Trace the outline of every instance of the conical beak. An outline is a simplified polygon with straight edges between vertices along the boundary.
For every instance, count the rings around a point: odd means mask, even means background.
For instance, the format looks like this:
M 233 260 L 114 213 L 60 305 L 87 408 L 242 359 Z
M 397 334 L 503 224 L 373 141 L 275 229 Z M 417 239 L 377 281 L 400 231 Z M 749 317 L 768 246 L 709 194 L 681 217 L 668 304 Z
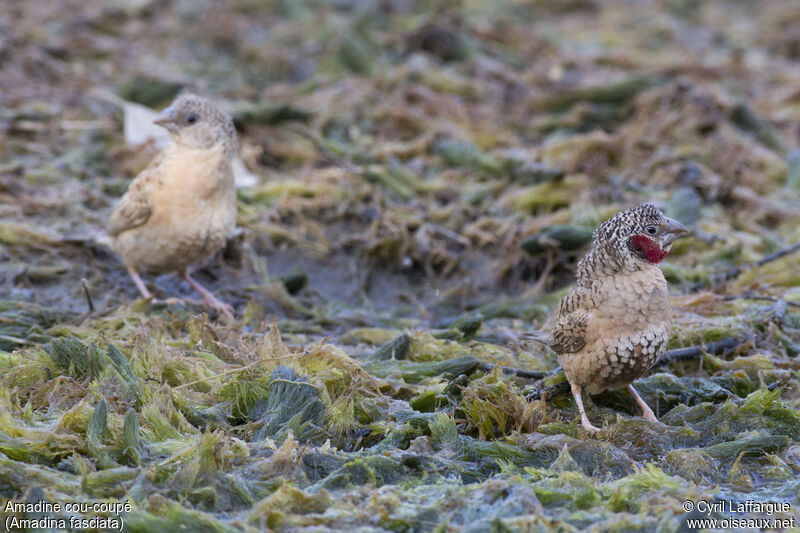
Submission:
M 172 107 L 168 107 L 161 111 L 158 115 L 154 121 L 155 124 L 159 125 L 172 132 L 177 131 L 177 127 L 176 116 L 175 112 Z
M 669 246 L 676 240 L 689 234 L 689 230 L 679 222 L 671 218 L 667 218 L 667 224 L 662 234 L 661 238 L 663 246 Z

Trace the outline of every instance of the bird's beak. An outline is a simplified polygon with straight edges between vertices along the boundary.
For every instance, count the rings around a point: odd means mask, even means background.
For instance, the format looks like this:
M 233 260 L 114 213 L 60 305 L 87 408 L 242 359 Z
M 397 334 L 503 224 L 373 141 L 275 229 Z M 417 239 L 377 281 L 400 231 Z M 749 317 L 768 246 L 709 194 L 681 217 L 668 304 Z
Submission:
M 666 218 L 667 222 L 661 237 L 663 247 L 669 246 L 676 240 L 689 234 L 689 232 L 686 227 L 674 219 Z
M 172 107 L 168 107 L 161 111 L 158 115 L 154 121 L 154 123 L 163 127 L 169 131 L 173 132 L 177 131 L 177 125 L 176 116 L 175 112 Z

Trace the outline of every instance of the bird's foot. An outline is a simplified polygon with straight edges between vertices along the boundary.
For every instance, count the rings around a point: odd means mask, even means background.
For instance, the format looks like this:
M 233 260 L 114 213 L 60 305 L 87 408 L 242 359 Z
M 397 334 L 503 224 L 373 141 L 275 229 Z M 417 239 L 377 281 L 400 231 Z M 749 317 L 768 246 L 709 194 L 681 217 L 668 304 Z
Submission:
M 204 305 L 216 310 L 227 318 L 231 323 L 235 320 L 232 306 L 229 305 L 216 298 L 211 292 L 191 277 L 187 269 L 185 269 L 179 272 L 179 276 L 183 279 L 196 291 L 203 296 L 203 300 L 198 305 Z
M 216 310 L 225 316 L 231 321 L 234 321 L 233 308 L 229 305 L 213 297 L 201 300 L 188 298 L 171 297 L 164 299 L 151 298 L 150 303 L 158 305 L 180 305 L 207 306 Z
M 591 423 L 586 415 L 582 399 L 582 394 L 581 387 L 573 383 L 571 386 L 573 395 L 576 401 L 577 406 L 580 414 L 582 426 L 588 431 L 593 432 L 597 432 L 601 430 L 598 428 Z
M 646 420 L 653 422 L 660 422 L 651 410 L 648 414 L 648 412 L 643 413 L 643 418 Z
M 137 288 L 145 301 L 152 302 L 155 298 L 155 294 L 148 289 L 137 270 L 133 267 L 128 267 L 129 274 L 134 282 Z
M 658 422 L 657 418 L 651 409 L 643 399 L 639 395 L 630 383 L 626 388 L 641 408 L 643 412 L 643 419 L 653 422 Z
M 233 312 L 234 312 L 233 307 L 220 300 L 213 296 L 206 295 L 203 300 L 198 304 L 204 305 L 216 310 L 227 318 L 231 323 L 235 320 Z
M 584 416 L 581 421 L 582 423 L 583 428 L 591 432 L 597 432 L 601 431 L 601 429 L 595 426 L 590 422 L 588 418 Z

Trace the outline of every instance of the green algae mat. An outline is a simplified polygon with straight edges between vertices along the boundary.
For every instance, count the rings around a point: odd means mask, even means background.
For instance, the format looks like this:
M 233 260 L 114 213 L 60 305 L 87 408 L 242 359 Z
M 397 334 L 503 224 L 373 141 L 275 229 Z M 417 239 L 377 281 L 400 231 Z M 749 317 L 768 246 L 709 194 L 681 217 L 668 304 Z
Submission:
M 478 1 L 228 0 L 220 2 L 87 2 L 5 2 L 0 7 L 0 518 L 10 531 L 333 531 L 378 532 L 797 530 L 800 525 L 800 41 L 797 2 L 522 0 Z M 137 291 L 104 238 L 108 215 L 133 178 L 158 151 L 153 142 L 130 144 L 137 104 L 159 110 L 185 89 L 211 97 L 235 117 L 246 174 L 239 184 L 238 232 L 222 252 L 196 270 L 197 279 L 237 310 L 232 324 L 191 306 L 156 306 L 137 299 Z M 585 433 L 553 353 L 524 334 L 546 335 L 555 306 L 569 288 L 594 227 L 624 207 L 651 200 L 692 230 L 661 265 L 671 287 L 674 318 L 668 357 L 635 385 L 661 422 L 646 422 L 625 391 L 605 392 L 586 401 L 589 418 L 603 431 Z M 145 279 L 160 296 L 193 296 L 189 286 L 169 275 Z

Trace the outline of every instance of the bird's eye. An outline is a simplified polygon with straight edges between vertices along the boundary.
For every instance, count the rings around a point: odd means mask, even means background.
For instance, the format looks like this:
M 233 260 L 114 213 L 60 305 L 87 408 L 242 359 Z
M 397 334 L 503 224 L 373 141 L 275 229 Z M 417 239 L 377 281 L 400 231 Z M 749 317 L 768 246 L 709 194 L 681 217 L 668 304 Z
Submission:
M 187 124 L 193 124 L 197 122 L 198 118 L 196 114 L 192 113 L 187 116 L 186 119 Z
M 652 225 L 645 227 L 645 229 L 646 233 L 650 235 L 654 235 L 657 233 L 658 229 L 656 226 Z

